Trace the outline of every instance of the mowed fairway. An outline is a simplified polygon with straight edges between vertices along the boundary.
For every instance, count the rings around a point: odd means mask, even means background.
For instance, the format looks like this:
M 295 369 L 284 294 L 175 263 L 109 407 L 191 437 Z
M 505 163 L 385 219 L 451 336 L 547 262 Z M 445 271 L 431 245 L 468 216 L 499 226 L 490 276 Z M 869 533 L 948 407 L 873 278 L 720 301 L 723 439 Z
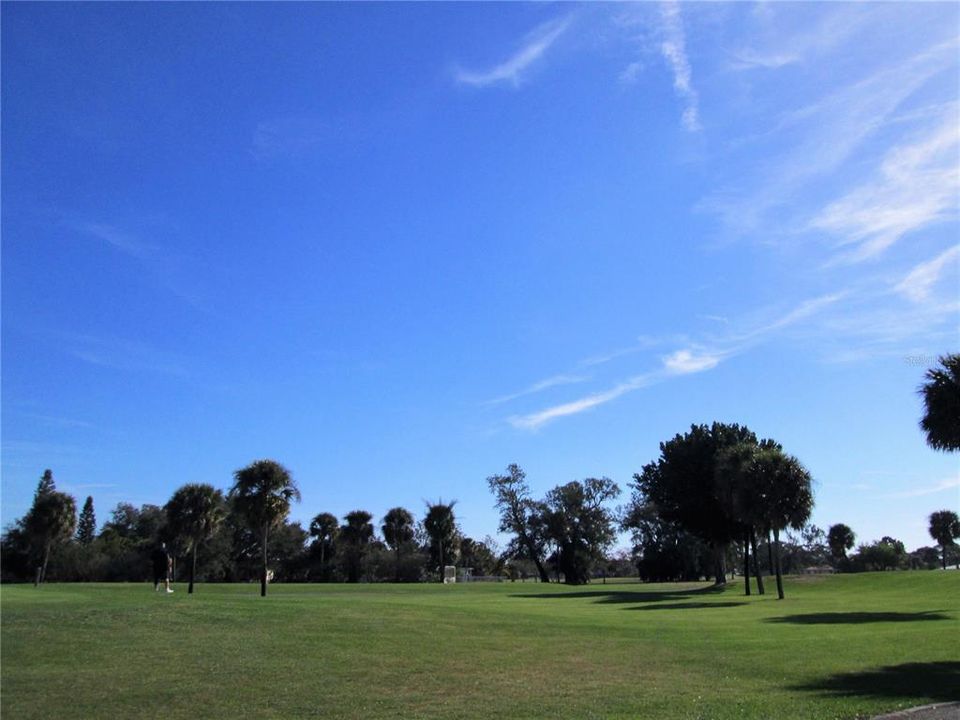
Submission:
M 784 602 L 772 595 L 744 597 L 739 582 L 718 593 L 705 585 L 594 584 L 578 588 L 528 583 L 441 585 L 274 585 L 264 600 L 255 585 L 200 585 L 191 597 L 180 584 L 171 597 L 154 593 L 151 585 L 98 585 L 2 586 L 2 714 L 10 718 L 236 718 L 240 717 L 649 718 L 855 718 L 910 705 L 960 699 L 960 572 L 900 572 L 789 580 Z

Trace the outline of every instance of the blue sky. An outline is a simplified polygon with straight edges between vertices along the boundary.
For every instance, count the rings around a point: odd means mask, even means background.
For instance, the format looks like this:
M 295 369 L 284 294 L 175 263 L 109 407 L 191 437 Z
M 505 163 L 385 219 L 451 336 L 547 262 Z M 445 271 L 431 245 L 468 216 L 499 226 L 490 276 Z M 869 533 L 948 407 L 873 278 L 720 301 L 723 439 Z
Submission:
M 606 474 L 622 485 L 658 454 L 658 443 L 698 422 L 736 421 L 777 440 L 806 464 L 817 481 L 816 524 L 848 523 L 863 542 L 894 534 L 911 547 L 927 544 L 926 515 L 960 505 L 960 460 L 925 446 L 916 390 L 936 356 L 960 348 L 960 106 L 960 11 L 956 4 L 124 4 L 2 4 L 2 522 L 24 513 L 44 467 L 78 500 L 92 493 L 101 523 L 118 501 L 163 504 L 183 482 L 208 482 L 227 489 L 233 471 L 260 456 L 289 466 L 304 493 L 293 518 L 404 505 L 421 515 L 425 499 L 456 499 L 463 531 L 478 538 L 495 531 L 496 517 L 483 479 L 517 461 L 537 494 L 570 480 Z

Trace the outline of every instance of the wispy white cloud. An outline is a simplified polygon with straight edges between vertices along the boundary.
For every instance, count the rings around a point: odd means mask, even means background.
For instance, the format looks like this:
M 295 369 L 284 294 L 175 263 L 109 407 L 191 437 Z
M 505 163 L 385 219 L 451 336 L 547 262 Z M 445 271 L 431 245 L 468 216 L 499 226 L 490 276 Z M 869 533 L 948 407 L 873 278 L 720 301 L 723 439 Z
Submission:
M 488 406 L 503 404 L 509 402 L 518 398 L 544 391 L 553 387 L 584 382 L 590 378 L 577 375 L 556 375 L 535 383 L 522 390 L 487 401 L 483 404 Z
M 643 62 L 637 61 L 633 61 L 626 66 L 621 72 L 618 77 L 620 83 L 627 85 L 637 82 L 644 68 Z
M 591 367 L 605 364 L 613 360 L 638 353 L 643 351 L 670 343 L 683 342 L 686 338 L 682 336 L 658 337 L 642 335 L 637 337 L 634 345 L 603 353 L 596 354 L 583 359 L 577 364 L 581 367 Z
M 786 328 L 814 315 L 829 306 L 833 305 L 848 295 L 847 291 L 842 291 L 802 301 L 798 306 L 771 322 L 733 337 L 734 341 L 739 343 L 758 338 L 776 331 Z
M 679 4 L 676 0 L 670 0 L 661 4 L 661 22 L 664 37 L 660 45 L 660 51 L 672 71 L 675 91 L 685 105 L 680 122 L 687 131 L 695 132 L 701 129 L 699 118 L 699 96 L 692 83 L 692 70 L 686 48 L 686 42 Z
M 477 71 L 458 68 L 454 76 L 458 83 L 480 87 L 484 87 L 500 83 L 507 83 L 516 87 L 520 84 L 526 71 L 547 52 L 550 48 L 570 26 L 573 17 L 569 16 L 546 21 L 528 34 L 522 47 L 512 56 L 505 61 L 489 69 Z
M 896 285 L 895 290 L 915 302 L 921 302 L 928 299 L 932 289 L 939 279 L 945 267 L 950 263 L 956 263 L 960 255 L 960 244 L 950 248 L 931 260 L 917 265 L 900 283 Z
M 878 177 L 853 190 L 843 197 L 827 206 L 812 222 L 812 226 L 838 235 L 840 246 L 852 245 L 855 249 L 842 255 L 840 260 L 856 262 L 875 257 L 906 234 L 943 219 L 957 216 L 960 187 L 960 169 L 957 162 L 957 152 L 960 147 L 960 126 L 956 112 L 952 110 L 933 132 L 920 140 L 894 147 L 888 151 L 881 165 Z
M 918 497 L 935 494 L 951 489 L 960 488 L 960 476 L 952 478 L 946 479 L 932 485 L 912 489 L 888 494 L 884 497 L 893 498 L 905 498 Z
M 67 217 L 57 222 L 88 238 L 94 238 L 104 245 L 122 253 L 136 261 L 133 265 L 138 266 L 149 275 L 158 286 L 201 311 L 210 312 L 197 293 L 202 284 L 194 279 L 184 280 L 180 276 L 196 273 L 198 264 L 195 258 L 188 258 L 171 250 L 169 246 L 142 239 L 144 235 L 159 236 L 173 232 L 170 224 L 161 217 L 142 217 L 130 222 L 129 226 L 152 227 L 151 231 L 136 232 L 112 223 L 83 221 Z
M 815 59 L 838 47 L 858 30 L 862 30 L 870 16 L 862 8 L 838 5 L 825 12 L 818 7 L 817 18 L 810 18 L 808 8 L 803 5 L 778 4 L 779 7 L 766 7 L 769 12 L 754 16 L 755 26 L 747 28 L 746 33 L 751 43 L 729 53 L 732 59 L 729 68 L 740 71 L 755 70 L 775 70 Z M 803 17 L 796 17 L 799 12 Z
M 838 88 L 798 109 L 783 113 L 772 123 L 768 134 L 751 138 L 738 147 L 741 152 L 769 151 L 766 162 L 756 163 L 757 171 L 727 184 L 721 183 L 698 203 L 698 208 L 718 216 L 727 228 L 739 234 L 760 235 L 762 242 L 769 243 L 774 234 L 788 235 L 818 227 L 817 220 L 810 221 L 811 211 L 797 209 L 797 200 L 813 181 L 834 174 L 870 138 L 899 119 L 896 113 L 908 99 L 936 75 L 956 65 L 957 40 L 935 44 L 911 57 L 871 71 L 866 77 Z M 918 120 L 943 119 L 945 112 L 956 111 L 956 104 L 930 107 Z M 819 223 L 839 224 L 842 217 L 838 209 L 831 222 L 822 211 Z M 770 222 L 772 210 L 778 210 L 777 222 Z M 865 203 L 870 197 L 865 195 L 858 200 Z M 789 148 L 785 153 L 778 148 L 784 145 Z
M 591 394 L 572 401 L 556 405 L 528 414 L 510 417 L 506 420 L 514 427 L 520 429 L 535 430 L 556 419 L 578 414 L 615 400 L 628 393 L 680 376 L 703 372 L 714 368 L 727 358 L 739 353 L 758 343 L 762 337 L 776 332 L 810 317 L 840 299 L 844 295 L 839 293 L 809 300 L 772 322 L 739 335 L 733 334 L 715 341 L 712 347 L 693 345 L 678 350 L 660 359 L 661 365 L 659 369 L 632 377 L 604 391 Z
M 79 223 L 75 227 L 86 235 L 99 239 L 119 251 L 140 260 L 145 260 L 156 252 L 157 247 L 144 241 L 132 234 L 126 232 L 112 225 L 101 223 Z
M 775 69 L 798 62 L 800 58 L 799 54 L 779 52 L 763 53 L 748 49 L 745 49 L 731 53 L 732 60 L 731 67 L 738 70 L 758 68 Z
M 151 372 L 179 376 L 188 375 L 181 358 L 163 352 L 144 343 L 116 338 L 70 333 L 56 333 L 61 345 L 70 355 L 89 364 L 129 372 Z
M 29 413 L 24 415 L 49 425 L 64 427 L 91 429 L 95 427 L 92 423 L 71 418 L 33 413 Z
M 645 375 L 638 375 L 606 391 L 589 395 L 574 401 L 550 407 L 540 411 L 525 415 L 511 417 L 507 421 L 517 429 L 536 430 L 552 420 L 571 415 L 578 414 L 611 401 L 625 394 L 649 385 L 657 379 L 657 373 L 652 373 Z
M 671 374 L 675 375 L 692 374 L 715 368 L 723 358 L 723 353 L 714 353 L 683 349 L 675 352 L 663 358 L 664 368 Z

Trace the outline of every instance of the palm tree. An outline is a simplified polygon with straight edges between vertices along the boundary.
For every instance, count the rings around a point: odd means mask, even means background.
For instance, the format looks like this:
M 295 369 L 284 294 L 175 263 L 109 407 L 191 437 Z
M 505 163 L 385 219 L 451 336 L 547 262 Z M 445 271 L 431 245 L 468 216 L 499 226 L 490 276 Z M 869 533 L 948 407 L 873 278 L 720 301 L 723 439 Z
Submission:
M 796 458 L 785 453 L 777 445 L 764 443 L 756 454 L 751 471 L 755 479 L 755 488 L 766 525 L 773 531 L 774 545 L 774 565 L 779 600 L 784 598 L 779 535 L 780 531 L 788 527 L 800 529 L 810 516 L 813 507 L 812 476 Z
M 359 581 L 364 558 L 374 535 L 374 528 L 371 522 L 373 516 L 368 512 L 361 510 L 356 510 L 347 514 L 343 519 L 347 522 L 339 529 L 339 535 L 346 552 L 348 582 L 355 583 Z
M 755 576 L 759 595 L 765 594 L 763 578 L 760 572 L 757 551 L 756 529 L 765 525 L 762 479 L 754 472 L 756 456 L 761 447 L 773 448 L 778 446 L 772 441 L 764 441 L 759 447 L 755 442 L 741 442 L 723 449 L 718 456 L 716 464 L 716 486 L 728 513 L 740 522 L 743 539 L 745 595 L 750 596 L 750 558 L 752 549 Z
M 300 501 L 300 493 L 288 470 L 280 464 L 272 460 L 259 460 L 234 473 L 235 482 L 228 495 L 235 511 L 258 536 L 262 551 L 263 565 L 261 581 L 261 596 L 266 596 L 267 588 L 268 541 L 269 531 L 284 521 L 288 514 L 292 500 Z
M 322 579 L 327 580 L 327 550 L 332 548 L 338 534 L 338 522 L 336 517 L 330 513 L 323 512 L 315 516 L 311 522 L 309 532 L 320 552 L 320 567 Z
M 942 567 L 946 570 L 947 558 L 947 548 L 954 544 L 954 540 L 960 536 L 960 518 L 957 513 L 949 510 L 941 510 L 931 514 L 929 518 L 929 534 L 941 545 L 942 553 Z
M 854 547 L 856 537 L 851 528 L 843 523 L 839 523 L 830 527 L 828 531 L 827 541 L 832 556 L 835 562 L 838 562 L 846 557 L 846 551 Z
M 391 508 L 386 514 L 381 529 L 386 544 L 395 552 L 395 581 L 400 582 L 400 572 L 401 554 L 403 546 L 414 539 L 414 517 L 409 511 L 401 507 Z
M 39 586 L 46 578 L 48 563 L 53 546 L 68 541 L 73 537 L 77 522 L 76 502 L 70 495 L 52 490 L 38 491 L 33 505 L 24 520 L 25 528 L 38 560 L 34 585 Z
M 924 402 L 925 413 L 919 424 L 927 437 L 927 443 L 934 449 L 944 451 L 960 451 L 960 354 L 949 354 L 938 358 L 941 367 L 927 370 L 925 376 L 927 381 L 919 390 Z
M 452 548 L 456 535 L 456 527 L 453 509 L 456 504 L 456 500 L 449 503 L 443 503 L 442 499 L 435 504 L 427 503 L 427 513 L 423 521 L 423 527 L 431 541 L 431 554 L 438 563 L 441 582 L 443 581 L 443 576 L 446 558 L 452 557 Z M 444 551 L 445 547 L 447 551 L 446 556 Z
M 171 535 L 182 543 L 191 556 L 191 564 L 189 574 L 188 594 L 193 594 L 198 546 L 212 537 L 225 517 L 224 500 L 222 493 L 209 484 L 187 484 L 178 489 L 165 506 L 169 531 Z

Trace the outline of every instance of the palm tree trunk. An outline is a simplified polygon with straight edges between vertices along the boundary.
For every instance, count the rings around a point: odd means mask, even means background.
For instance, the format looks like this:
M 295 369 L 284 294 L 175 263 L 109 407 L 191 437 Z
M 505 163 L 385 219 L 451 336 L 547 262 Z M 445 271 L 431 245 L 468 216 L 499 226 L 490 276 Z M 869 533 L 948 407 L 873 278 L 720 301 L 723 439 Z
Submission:
M 261 597 L 265 597 L 267 593 L 267 574 L 268 570 L 267 565 L 268 554 L 267 550 L 268 532 L 268 526 L 264 524 L 262 539 L 262 556 L 263 564 L 261 580 Z
M 784 598 L 781 563 L 780 560 L 780 552 L 779 531 L 775 527 L 773 530 L 775 549 L 774 555 L 775 557 L 776 579 L 778 595 L 778 599 L 784 599 Z
M 321 554 L 321 579 L 326 582 L 325 552 L 325 541 L 321 538 L 320 550 Z
M 197 553 L 197 543 L 194 541 L 192 549 L 192 556 L 188 588 L 188 594 L 192 594 L 194 589 L 194 583 L 196 563 Z
M 750 553 L 749 534 L 745 534 L 743 543 L 744 555 L 744 568 L 745 592 L 745 596 L 751 596 L 750 577 L 750 568 L 749 564 L 750 558 Z
M 439 554 L 440 566 L 440 580 L 442 584 L 445 580 L 445 574 L 443 552 L 443 544 L 442 539 L 438 539 Z
M 395 582 L 400 583 L 400 568 L 401 552 L 401 548 L 399 540 L 396 547 L 395 577 Z
M 947 545 L 944 543 L 941 544 L 942 554 L 942 569 L 946 571 L 947 565 Z
M 754 574 L 756 578 L 758 593 L 760 595 L 764 595 L 765 591 L 762 574 L 760 571 L 758 559 L 756 533 L 751 527 L 750 534 L 750 541 L 752 546 L 754 570 Z
M 768 575 L 772 575 L 775 573 L 774 560 L 773 548 L 773 544 L 771 540 L 771 532 L 769 528 L 768 528 L 766 533 L 767 537 L 768 559 Z

